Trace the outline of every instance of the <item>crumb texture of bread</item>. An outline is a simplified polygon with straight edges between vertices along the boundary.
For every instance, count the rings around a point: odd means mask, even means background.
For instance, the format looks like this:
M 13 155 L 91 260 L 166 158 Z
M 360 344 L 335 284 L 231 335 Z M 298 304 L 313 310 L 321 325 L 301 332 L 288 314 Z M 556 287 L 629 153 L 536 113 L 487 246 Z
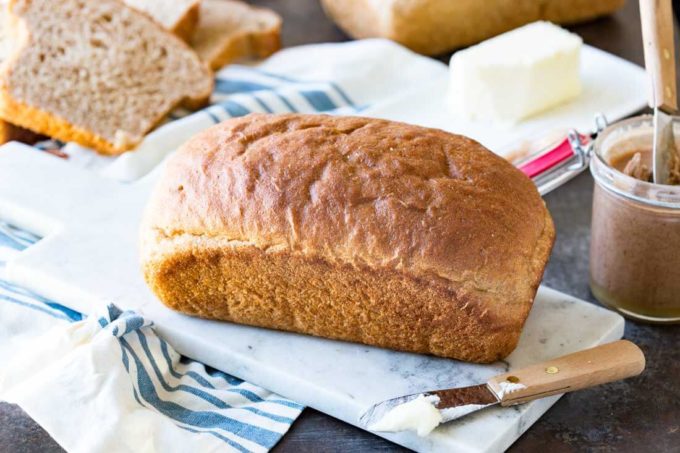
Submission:
M 192 38 L 199 16 L 200 0 L 123 0 L 130 6 L 147 14 L 155 20 L 166 29 L 172 32 L 187 42 Z
M 9 52 L 11 44 L 10 37 L 8 32 L 7 13 L 8 5 L 0 0 L 0 65 L 4 61 Z
M 568 24 L 592 19 L 615 11 L 624 5 L 625 0 L 496 0 L 490 1 L 464 0 L 321 0 L 327 15 L 352 37 L 358 38 L 381 37 L 391 39 L 417 52 L 429 55 L 435 55 L 473 44 L 534 21 L 546 20 L 561 24 Z
M 141 260 L 146 281 L 162 302 L 174 309 L 192 315 L 470 361 L 489 362 L 505 357 L 515 348 L 548 259 L 554 238 L 554 224 L 533 183 L 513 166 L 471 139 L 437 130 L 377 119 L 315 115 L 251 115 L 218 124 L 188 141 L 169 161 L 147 207 L 141 229 Z
M 184 42 L 164 29 L 149 17 L 115 0 L 63 0 L 57 9 L 50 0 L 12 0 L 10 10 L 18 39 L 0 73 L 0 117 L 13 123 L 64 141 L 74 141 L 105 154 L 118 154 L 135 147 L 152 128 L 173 108 L 183 102 L 194 104 L 203 103 L 209 98 L 213 84 L 211 71 Z
M 202 0 L 201 5 L 199 23 L 191 44 L 201 58 L 210 65 L 212 69 L 216 70 L 233 61 L 244 58 L 265 58 L 281 48 L 280 40 L 281 18 L 277 14 L 269 9 L 254 7 L 237 0 Z

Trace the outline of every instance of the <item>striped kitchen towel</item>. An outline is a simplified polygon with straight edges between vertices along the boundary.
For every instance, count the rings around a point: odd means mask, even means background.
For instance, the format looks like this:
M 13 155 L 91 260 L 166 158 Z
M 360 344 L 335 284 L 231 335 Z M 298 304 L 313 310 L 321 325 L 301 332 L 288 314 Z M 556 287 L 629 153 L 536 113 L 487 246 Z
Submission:
M 265 390 L 181 356 L 153 330 L 152 322 L 135 313 L 120 311 L 112 303 L 102 315 L 86 318 L 66 307 L 8 283 L 4 275 L 5 262 L 39 240 L 35 236 L 0 221 L 0 356 L 4 360 L 0 372 L 0 399 L 18 404 L 67 450 L 77 452 L 152 451 L 216 451 L 265 452 L 272 448 L 288 429 L 302 410 L 302 406 Z

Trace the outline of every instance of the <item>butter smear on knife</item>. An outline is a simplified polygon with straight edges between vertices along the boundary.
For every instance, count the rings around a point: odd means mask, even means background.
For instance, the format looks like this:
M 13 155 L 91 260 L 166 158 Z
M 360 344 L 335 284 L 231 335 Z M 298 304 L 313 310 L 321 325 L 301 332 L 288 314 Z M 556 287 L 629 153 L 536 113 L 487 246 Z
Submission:
M 519 383 L 515 383 L 507 381 L 503 381 L 499 383 L 500 390 L 501 391 L 497 393 L 497 397 L 501 400 L 508 394 L 521 390 L 528 388 L 523 384 Z
M 417 432 L 418 436 L 425 437 L 442 422 L 442 415 L 435 405 L 439 403 L 439 397 L 432 395 L 426 396 L 421 394 L 414 399 L 393 408 L 373 425 L 369 426 L 370 431 L 398 432 L 399 431 L 412 430 Z
M 466 404 L 444 408 L 440 410 L 436 407 L 441 399 L 435 395 L 420 394 L 416 398 L 394 407 L 373 424 L 367 428 L 372 431 L 393 432 L 410 430 L 415 431 L 421 437 L 427 436 L 431 432 L 441 423 L 459 418 L 463 416 L 488 406 L 488 404 Z M 499 402 L 505 395 L 528 388 L 524 384 L 504 381 L 499 383 L 500 391 L 495 393 Z

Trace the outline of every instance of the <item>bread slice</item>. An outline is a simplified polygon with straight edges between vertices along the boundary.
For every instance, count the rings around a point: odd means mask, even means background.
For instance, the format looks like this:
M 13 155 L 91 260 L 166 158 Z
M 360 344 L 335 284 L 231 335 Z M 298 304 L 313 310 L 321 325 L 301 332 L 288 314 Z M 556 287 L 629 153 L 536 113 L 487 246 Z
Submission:
M 218 69 L 235 60 L 250 57 L 263 58 L 270 55 L 281 48 L 280 40 L 281 18 L 277 14 L 269 9 L 254 7 L 238 0 L 203 0 L 201 4 L 199 24 L 192 40 L 191 44 L 203 61 L 207 62 L 214 70 Z
M 11 0 L 10 7 L 17 44 L 0 70 L 0 118 L 64 141 L 74 141 L 104 154 L 115 155 L 134 148 L 153 127 L 174 107 L 184 101 L 194 107 L 208 101 L 213 84 L 211 71 L 183 41 L 165 30 L 149 17 L 115 0 L 61 0 L 57 9 L 51 0 Z
M 141 230 L 141 258 L 146 281 L 162 302 L 174 309 L 192 315 L 476 362 L 489 362 L 507 356 L 516 346 L 545 268 L 555 235 L 552 219 L 533 182 L 508 162 L 471 139 L 437 130 L 383 120 L 342 116 L 253 114 L 224 121 L 192 138 L 170 158 L 148 204 Z
M 123 0 L 130 6 L 144 12 L 150 16 L 165 28 L 169 30 L 184 40 L 188 42 L 192 37 L 199 19 L 199 12 L 200 0 Z
M 38 135 L 27 129 L 16 126 L 4 120 L 0 120 L 0 145 L 12 141 L 18 141 L 31 144 L 36 142 L 45 137 Z M 11 49 L 11 39 L 7 32 L 7 27 L 4 25 L 7 18 L 7 3 L 0 0 L 0 66 Z

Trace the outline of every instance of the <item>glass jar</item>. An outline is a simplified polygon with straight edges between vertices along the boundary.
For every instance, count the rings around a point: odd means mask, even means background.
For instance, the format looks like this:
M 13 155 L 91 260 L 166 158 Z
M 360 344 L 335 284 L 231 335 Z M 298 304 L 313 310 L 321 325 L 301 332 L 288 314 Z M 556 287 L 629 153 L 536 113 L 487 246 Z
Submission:
M 661 185 L 634 179 L 613 167 L 613 163 L 636 150 L 651 152 L 653 139 L 652 116 L 645 115 L 618 122 L 606 128 L 595 140 L 590 168 L 595 181 L 593 200 L 592 232 L 590 254 L 590 283 L 593 294 L 603 304 L 631 318 L 656 323 L 680 323 L 680 186 Z M 674 131 L 677 143 L 680 136 L 680 127 L 674 118 Z

